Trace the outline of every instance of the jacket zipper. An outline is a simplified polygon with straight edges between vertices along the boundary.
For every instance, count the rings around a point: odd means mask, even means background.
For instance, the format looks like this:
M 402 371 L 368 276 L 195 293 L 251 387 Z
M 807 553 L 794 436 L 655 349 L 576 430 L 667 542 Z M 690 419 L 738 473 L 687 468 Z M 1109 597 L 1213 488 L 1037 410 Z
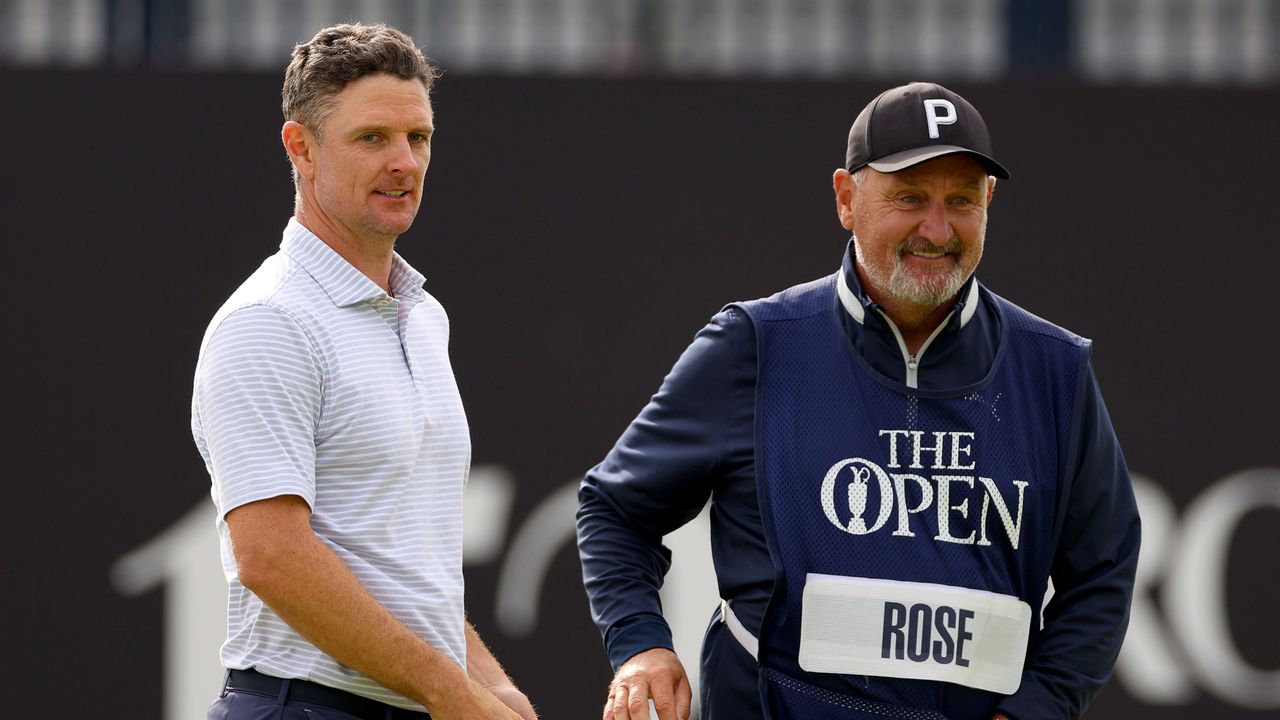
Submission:
M 904 359 L 906 384 L 909 388 L 918 389 L 918 370 L 921 358 L 930 345 L 950 321 L 954 311 L 945 318 L 935 329 L 921 346 L 917 352 L 913 354 L 908 351 L 904 338 L 896 325 L 883 310 L 877 308 L 877 312 L 883 317 L 894 334 Z

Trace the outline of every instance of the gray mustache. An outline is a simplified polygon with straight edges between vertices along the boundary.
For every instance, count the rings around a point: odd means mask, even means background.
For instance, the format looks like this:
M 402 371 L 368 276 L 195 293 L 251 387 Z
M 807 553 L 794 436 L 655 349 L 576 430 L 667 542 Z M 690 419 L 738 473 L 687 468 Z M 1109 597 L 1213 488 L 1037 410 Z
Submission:
M 922 238 L 915 238 L 909 239 L 899 246 L 897 255 L 901 257 L 908 253 L 921 252 L 936 252 L 941 251 L 945 253 L 957 255 L 961 254 L 963 247 L 961 243 L 957 237 L 953 237 L 943 246 L 938 246 L 931 242 Z

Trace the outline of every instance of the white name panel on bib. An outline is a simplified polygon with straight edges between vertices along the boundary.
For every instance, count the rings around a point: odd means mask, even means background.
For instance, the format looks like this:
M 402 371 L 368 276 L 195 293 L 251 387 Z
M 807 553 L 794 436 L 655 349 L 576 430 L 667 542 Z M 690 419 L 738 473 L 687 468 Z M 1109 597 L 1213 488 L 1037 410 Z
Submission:
M 983 591 L 943 585 L 827 575 L 809 573 L 803 595 L 799 664 L 805 671 L 943 681 L 1008 695 L 1014 693 L 1020 685 L 1031 620 L 1031 607 L 1016 597 Z

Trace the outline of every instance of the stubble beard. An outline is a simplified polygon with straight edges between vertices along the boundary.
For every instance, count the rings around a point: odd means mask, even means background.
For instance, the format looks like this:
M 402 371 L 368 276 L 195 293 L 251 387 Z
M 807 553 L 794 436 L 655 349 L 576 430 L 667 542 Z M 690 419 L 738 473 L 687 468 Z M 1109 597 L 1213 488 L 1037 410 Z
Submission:
M 371 235 L 394 239 L 408 230 L 416 219 L 420 206 L 420 196 L 418 204 L 408 210 L 407 217 L 399 213 L 389 215 L 378 211 L 371 203 L 366 205 L 358 217 L 356 222 L 363 230 Z
M 375 212 L 369 211 L 364 217 L 360 218 L 359 224 L 364 231 L 372 236 L 394 239 L 408 231 L 416 217 L 416 212 L 406 221 L 378 216 Z
M 336 220 L 342 223 L 359 237 L 384 242 L 393 242 L 411 227 L 420 209 L 420 203 L 412 209 L 407 218 L 386 215 L 377 211 L 366 197 L 364 206 L 344 207 L 344 202 L 349 202 L 349 197 L 342 194 L 345 188 L 331 188 L 317 183 L 314 189 L 317 207 L 327 212 Z

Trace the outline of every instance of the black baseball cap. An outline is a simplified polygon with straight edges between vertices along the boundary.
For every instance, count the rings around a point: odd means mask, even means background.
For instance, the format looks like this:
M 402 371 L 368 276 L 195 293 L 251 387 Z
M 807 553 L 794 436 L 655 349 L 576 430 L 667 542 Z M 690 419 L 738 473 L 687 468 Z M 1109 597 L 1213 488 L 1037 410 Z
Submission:
M 845 168 L 851 172 L 866 165 L 885 173 L 895 172 L 943 155 L 962 153 L 975 157 L 994 177 L 1005 179 L 1010 177 L 1008 170 L 994 159 L 987 127 L 980 113 L 964 98 L 942 86 L 934 83 L 915 82 L 885 91 L 869 103 L 857 116 L 849 132 Z

